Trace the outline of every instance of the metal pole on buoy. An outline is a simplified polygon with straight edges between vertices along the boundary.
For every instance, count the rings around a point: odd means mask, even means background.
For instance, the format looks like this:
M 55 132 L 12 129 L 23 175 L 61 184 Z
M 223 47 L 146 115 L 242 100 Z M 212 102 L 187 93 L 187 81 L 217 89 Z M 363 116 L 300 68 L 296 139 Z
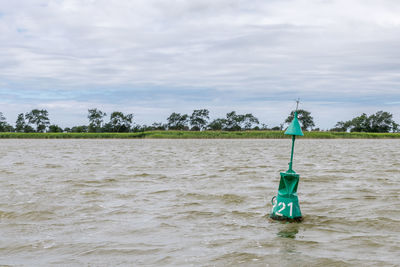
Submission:
M 296 136 L 302 136 L 304 135 L 297 117 L 297 110 L 299 101 L 297 101 L 297 105 L 296 110 L 294 113 L 294 117 L 291 123 L 284 133 L 286 135 L 292 135 L 292 142 L 291 155 L 289 165 L 289 169 L 285 172 L 280 172 L 280 177 L 281 175 L 278 192 L 278 195 L 273 197 L 272 202 L 273 206 L 272 211 L 270 217 L 275 220 L 288 221 L 302 221 L 302 215 L 300 209 L 297 193 L 297 189 L 300 176 L 293 169 L 293 160 L 294 148 L 295 140 Z

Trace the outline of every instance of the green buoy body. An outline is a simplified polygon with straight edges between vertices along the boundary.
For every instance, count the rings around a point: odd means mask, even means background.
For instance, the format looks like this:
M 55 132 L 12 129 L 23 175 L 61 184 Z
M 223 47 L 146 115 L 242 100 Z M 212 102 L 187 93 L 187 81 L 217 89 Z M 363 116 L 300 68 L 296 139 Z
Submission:
M 297 221 L 301 221 L 302 217 L 297 194 L 297 190 L 299 179 L 299 175 L 295 173 L 281 172 L 280 175 L 281 175 L 279 187 L 277 196 L 273 198 L 273 208 L 270 217 L 276 220 Z
M 293 158 L 295 138 L 297 136 L 304 136 L 297 118 L 297 112 L 295 112 L 293 120 L 287 129 L 284 134 L 288 135 L 292 135 L 292 141 L 291 158 L 289 164 L 289 169 L 285 172 L 280 172 L 280 180 L 278 192 L 278 196 L 274 197 L 272 202 L 273 206 L 272 211 L 270 217 L 275 220 L 290 221 L 301 221 L 302 217 L 297 194 L 297 190 L 300 176 L 292 169 L 293 165 Z

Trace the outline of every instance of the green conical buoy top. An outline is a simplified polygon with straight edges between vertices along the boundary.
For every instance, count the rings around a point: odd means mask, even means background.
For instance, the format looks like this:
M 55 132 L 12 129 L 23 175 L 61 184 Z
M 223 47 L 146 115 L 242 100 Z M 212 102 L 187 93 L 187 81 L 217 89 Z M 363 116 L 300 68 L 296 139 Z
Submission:
M 286 130 L 284 134 L 287 135 L 291 135 L 304 136 L 304 135 L 301 128 L 300 124 L 297 117 L 297 110 L 294 114 L 294 118 L 293 120 Z

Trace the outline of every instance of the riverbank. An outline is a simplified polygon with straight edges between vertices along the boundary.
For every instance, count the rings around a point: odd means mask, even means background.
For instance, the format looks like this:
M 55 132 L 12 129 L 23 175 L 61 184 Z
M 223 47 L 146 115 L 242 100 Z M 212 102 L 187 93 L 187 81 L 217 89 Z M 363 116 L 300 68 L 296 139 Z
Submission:
M 9 138 L 16 139 L 20 138 L 25 139 L 111 139 L 109 138 L 128 139 L 153 138 L 158 139 L 273 139 L 290 138 L 290 136 L 284 135 L 282 131 L 203 131 L 199 132 L 195 131 L 146 131 L 148 132 L 126 133 L 12 133 L 6 132 L 0 133 L 0 138 L 5 139 Z M 400 133 L 368 133 L 326 132 L 316 132 L 304 132 L 305 136 L 300 138 L 321 139 L 336 139 L 340 138 L 345 139 L 391 139 L 400 138 Z

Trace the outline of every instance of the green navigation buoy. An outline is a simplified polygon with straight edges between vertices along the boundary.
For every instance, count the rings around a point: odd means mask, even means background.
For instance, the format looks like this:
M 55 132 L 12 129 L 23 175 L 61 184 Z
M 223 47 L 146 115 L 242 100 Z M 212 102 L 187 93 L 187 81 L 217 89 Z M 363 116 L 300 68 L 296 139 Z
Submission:
M 285 172 L 281 172 L 280 175 L 281 177 L 278 191 L 278 195 L 273 197 L 272 202 L 273 206 L 272 211 L 270 217 L 275 220 L 288 221 L 301 221 L 302 219 L 297 193 L 297 189 L 300 176 L 292 169 L 293 165 L 293 158 L 295 138 L 297 136 L 302 136 L 304 135 L 297 117 L 297 107 L 296 109 L 293 120 L 287 129 L 284 134 L 287 135 L 292 135 L 292 141 L 291 156 L 289 164 L 289 169 Z M 297 103 L 298 106 L 298 100 Z

